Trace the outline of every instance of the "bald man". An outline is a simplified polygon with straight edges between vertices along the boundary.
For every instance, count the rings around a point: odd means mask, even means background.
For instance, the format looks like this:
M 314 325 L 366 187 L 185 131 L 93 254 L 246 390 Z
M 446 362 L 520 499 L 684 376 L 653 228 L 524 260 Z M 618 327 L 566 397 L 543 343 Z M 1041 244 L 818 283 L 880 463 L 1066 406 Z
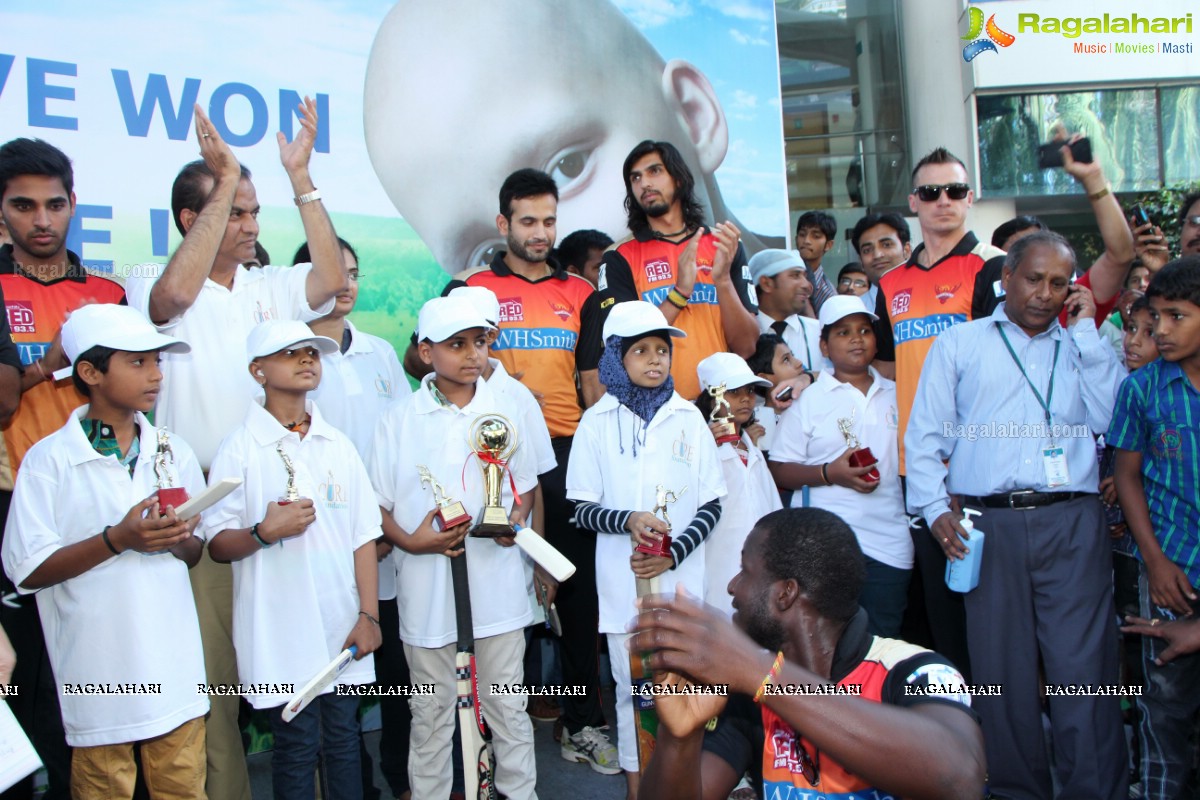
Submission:
M 716 220 L 735 220 L 722 200 L 713 174 L 725 157 L 729 140 L 726 119 L 711 83 L 694 65 L 680 60 L 666 62 L 624 15 L 608 0 L 561 0 L 552 4 L 505 0 L 472 6 L 468 25 L 458 5 L 427 0 L 412 0 L 397 5 L 380 25 L 368 63 L 364 96 L 366 142 L 375 171 L 392 201 L 450 275 L 470 266 L 487 266 L 496 250 L 505 248 L 494 227 L 493 191 L 515 169 L 530 167 L 549 173 L 559 186 L 558 229 L 563 235 L 582 228 L 596 228 L 619 240 L 627 236 L 621 164 L 634 145 L 645 139 L 672 141 L 680 149 L 697 180 L 697 198 Z M 535 40 L 538 57 L 535 69 L 521 50 Z M 742 235 L 750 254 L 765 246 L 753 234 Z M 452 60 L 454 77 L 447 79 Z

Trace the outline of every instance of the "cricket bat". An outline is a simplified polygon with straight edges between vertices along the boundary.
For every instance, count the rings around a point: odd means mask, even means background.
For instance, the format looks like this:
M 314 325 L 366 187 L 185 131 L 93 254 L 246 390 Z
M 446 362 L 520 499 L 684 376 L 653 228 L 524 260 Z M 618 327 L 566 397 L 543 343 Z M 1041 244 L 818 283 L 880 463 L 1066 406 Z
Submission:
M 228 495 L 242 483 L 242 478 L 226 478 L 207 488 L 197 496 L 188 500 L 175 509 L 177 518 L 185 521 L 211 507 Z
M 465 795 L 472 800 L 499 800 L 494 784 L 495 764 L 491 733 L 484 718 L 479 696 L 466 550 L 450 559 L 455 607 L 457 634 L 456 675 L 458 721 L 463 754 L 464 784 Z
M 290 722 L 300 713 L 344 672 L 354 660 L 357 650 L 355 644 L 343 651 L 296 693 L 289 698 L 284 707 L 281 715 L 284 722 Z
M 649 653 L 630 652 L 630 666 L 635 729 L 639 768 L 639 773 L 644 773 L 654 751 L 658 725 L 658 721 L 653 697 L 650 693 L 643 694 L 643 688 L 653 684 L 653 672 L 649 665 Z M 636 579 L 636 594 L 638 598 L 659 593 L 659 577 L 648 579 Z
M 533 530 L 521 525 L 514 525 L 516 532 L 515 543 L 536 563 L 544 569 L 560 583 L 571 577 L 576 571 L 576 566 L 551 544 Z

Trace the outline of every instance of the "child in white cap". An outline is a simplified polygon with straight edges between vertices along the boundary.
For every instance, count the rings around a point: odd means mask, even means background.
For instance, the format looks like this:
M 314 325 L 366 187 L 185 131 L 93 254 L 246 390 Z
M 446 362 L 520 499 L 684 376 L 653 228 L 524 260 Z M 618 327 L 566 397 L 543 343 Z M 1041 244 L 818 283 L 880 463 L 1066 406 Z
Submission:
M 833 363 L 833 371 L 824 370 L 782 419 L 770 455 L 771 469 L 779 486 L 796 490 L 809 486 L 809 504 L 838 514 L 852 527 L 866 558 L 867 578 L 859 603 L 869 614 L 872 634 L 898 639 L 913 561 L 913 544 L 908 529 L 898 470 L 898 415 L 895 384 L 870 366 L 877 350 L 871 323 L 877 319 L 855 295 L 839 295 L 825 301 L 820 312 L 822 354 Z M 867 447 L 878 461 L 872 466 L 852 466 L 853 452 Z M 802 505 L 802 492 L 796 491 L 792 497 L 793 508 Z
M 326 798 L 361 798 L 362 785 L 358 745 L 357 696 L 339 693 L 335 687 L 374 682 L 372 653 L 380 644 L 375 540 L 381 537 L 380 516 L 364 465 L 349 438 L 326 422 L 308 395 L 321 381 L 321 356 L 338 351 L 337 342 L 314 333 L 301 321 L 271 321 L 255 326 L 246 341 L 250 376 L 264 388 L 265 398 L 251 406 L 242 425 L 221 442 L 209 473 L 211 484 L 233 476 L 244 482 L 210 513 L 210 553 L 215 561 L 232 562 L 234 587 L 233 636 L 243 694 L 254 708 L 268 709 L 275 740 L 272 769 L 275 797 L 310 797 L 315 792 L 314 775 L 320 758 Z M 356 659 L 329 689 L 290 722 L 281 721 L 282 703 L 347 647 L 357 647 Z
M 477 670 L 483 714 L 493 734 L 496 758 L 495 786 L 499 793 L 515 800 L 535 797 L 536 769 L 532 727 L 523 692 L 491 692 L 491 686 L 514 687 L 523 683 L 524 628 L 532 622 L 521 550 L 509 539 L 466 537 L 472 521 L 480 518 L 486 496 L 483 472 L 469 437 L 474 423 L 486 415 L 501 415 L 519 427 L 519 407 L 481 378 L 486 365 L 489 334 L 495 324 L 463 297 L 439 297 L 426 302 L 419 312 L 417 331 L 419 359 L 433 368 L 410 398 L 394 403 L 381 419 L 370 461 L 370 473 L 384 518 L 384 534 L 396 547 L 400 633 L 415 685 L 433 684 L 434 693 L 411 698 L 413 716 L 409 761 L 413 797 L 441 798 L 450 796 L 453 778 L 451 755 L 455 727 L 457 626 L 450 560 L 466 552 Z M 499 499 L 511 521 L 524 523 L 532 506 L 537 474 L 532 448 L 522 443 L 519 429 L 517 449 L 508 456 Z M 439 494 L 461 503 L 471 520 L 440 531 L 434 522 Z M 466 768 L 475 769 L 474 754 L 468 754 Z M 430 478 L 423 482 L 420 467 Z
M 711 390 L 722 388 L 725 406 L 717 413 L 730 415 L 735 441 L 721 443 L 723 422 L 710 422 L 709 426 L 717 443 L 721 467 L 727 490 L 720 519 L 705 543 L 706 585 L 705 602 L 733 616 L 732 598 L 728 591 L 729 582 L 739 572 L 742 547 L 747 536 L 759 519 L 783 506 L 765 458 L 749 428 L 755 427 L 756 388 L 771 388 L 771 382 L 755 375 L 745 361 L 733 353 L 716 353 L 702 360 L 697 368 L 701 389 L 696 405 L 706 420 L 710 420 L 717 402 Z
M 174 434 L 155 428 L 143 414 L 153 408 L 162 384 L 159 353 L 189 351 L 187 343 L 159 333 L 141 314 L 125 305 L 94 304 L 76 310 L 62 327 L 61 340 L 74 384 L 90 401 L 72 414 L 65 425 L 29 449 L 16 482 L 3 543 L 3 567 L 21 593 L 35 593 L 60 700 L 67 741 L 74 748 L 70 772 L 73 798 L 132 798 L 138 770 L 133 751 L 139 748 L 143 781 L 153 796 L 203 797 L 206 771 L 204 718 L 210 703 L 196 688 L 205 682 L 200 632 L 187 571 L 199 558 L 204 543 L 196 534 L 199 516 L 184 522 L 158 500 L 157 488 L 181 488 L 194 497 L 204 490 L 203 477 L 191 448 Z
M 576 518 L 579 527 L 597 532 L 596 573 L 599 602 L 599 631 L 607 635 L 615 682 L 620 693 L 632 684 L 625 627 L 635 615 L 635 579 L 653 579 L 663 574 L 664 589 L 672 591 L 679 582 L 696 597 L 705 596 L 705 542 L 721 515 L 721 499 L 726 493 L 714 439 L 697 407 L 676 394 L 671 376 L 672 340 L 687 334 L 669 325 L 659 308 L 645 301 L 628 301 L 614 305 L 603 327 L 605 349 L 598 370 L 607 393 L 584 414 L 573 441 L 567 476 L 567 497 L 577 501 Z M 617 703 L 619 764 L 626 773 L 630 794 L 636 794 L 639 765 L 632 705 L 627 699 Z M 655 545 L 669 529 L 671 537 L 670 555 L 664 557 L 632 552 L 634 544 Z M 662 500 L 673 527 L 652 513 Z

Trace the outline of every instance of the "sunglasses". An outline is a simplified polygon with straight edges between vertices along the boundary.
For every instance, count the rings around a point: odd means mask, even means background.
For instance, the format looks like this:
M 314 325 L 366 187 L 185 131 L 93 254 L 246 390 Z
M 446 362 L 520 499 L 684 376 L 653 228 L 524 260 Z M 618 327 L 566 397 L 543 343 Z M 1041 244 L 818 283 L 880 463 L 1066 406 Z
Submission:
M 951 183 L 943 185 L 930 184 L 916 187 L 914 194 L 923 202 L 935 202 L 944 190 L 950 200 L 963 200 L 970 191 L 969 185 L 964 183 Z

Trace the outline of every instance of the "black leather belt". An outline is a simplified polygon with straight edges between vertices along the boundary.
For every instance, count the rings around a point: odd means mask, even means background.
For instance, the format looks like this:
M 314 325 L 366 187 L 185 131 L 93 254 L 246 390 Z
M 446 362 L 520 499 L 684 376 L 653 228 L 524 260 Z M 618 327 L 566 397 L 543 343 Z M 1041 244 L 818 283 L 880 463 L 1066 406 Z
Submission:
M 1071 491 L 1073 492 L 1047 492 L 1031 490 L 1020 490 L 1009 493 L 998 494 L 985 497 L 969 496 L 963 496 L 963 505 L 981 505 L 987 508 L 1021 510 L 1035 508 L 1085 497 L 1096 497 L 1094 493 Z

